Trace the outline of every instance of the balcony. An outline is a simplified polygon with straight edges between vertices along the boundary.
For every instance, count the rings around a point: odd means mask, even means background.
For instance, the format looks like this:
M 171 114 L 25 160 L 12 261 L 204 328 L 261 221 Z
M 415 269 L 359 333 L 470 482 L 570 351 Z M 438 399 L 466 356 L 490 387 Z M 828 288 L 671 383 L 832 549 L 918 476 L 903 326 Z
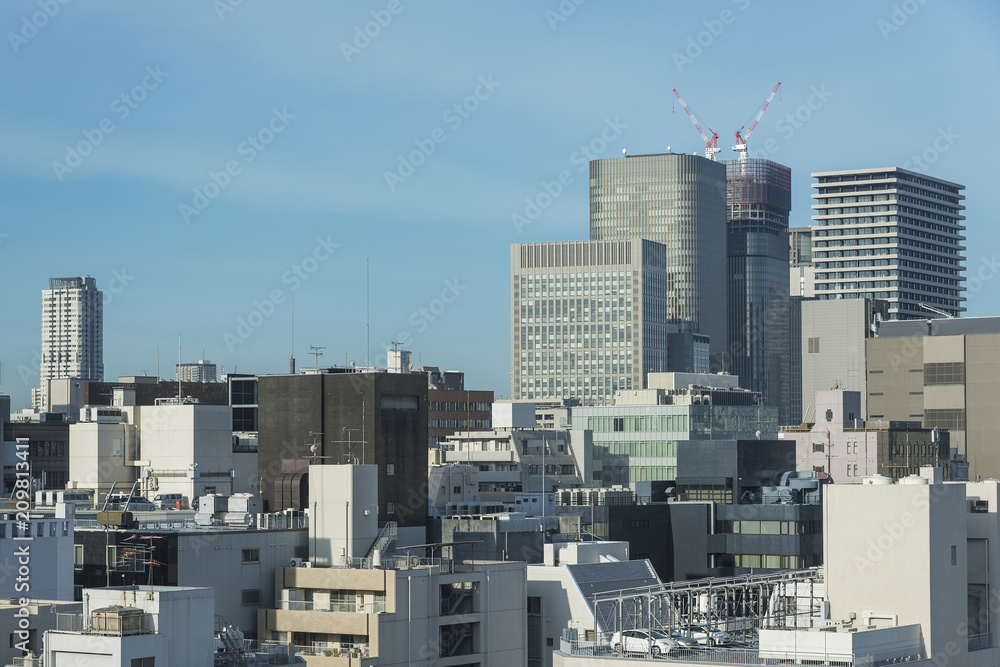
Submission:
M 291 600 L 283 599 L 279 601 L 278 609 L 292 611 L 338 612 L 343 613 L 372 614 L 386 613 L 387 609 L 385 600 L 368 603 L 363 603 L 343 601 L 332 601 L 319 603 L 309 600 Z

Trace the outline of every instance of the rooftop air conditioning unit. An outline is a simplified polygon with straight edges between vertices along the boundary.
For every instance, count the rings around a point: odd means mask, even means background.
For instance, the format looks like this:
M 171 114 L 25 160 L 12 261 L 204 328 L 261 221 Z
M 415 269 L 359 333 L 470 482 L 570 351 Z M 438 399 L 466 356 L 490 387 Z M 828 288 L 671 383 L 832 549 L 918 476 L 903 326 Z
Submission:
M 303 559 L 297 558 L 291 558 L 290 563 L 290 567 L 302 567 L 303 565 Z

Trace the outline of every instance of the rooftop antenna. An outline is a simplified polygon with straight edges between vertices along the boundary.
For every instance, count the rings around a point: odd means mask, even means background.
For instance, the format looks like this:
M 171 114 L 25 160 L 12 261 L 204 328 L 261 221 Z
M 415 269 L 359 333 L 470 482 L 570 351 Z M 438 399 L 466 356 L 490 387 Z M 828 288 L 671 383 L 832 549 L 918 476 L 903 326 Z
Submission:
M 290 362 L 290 373 L 295 374 L 294 340 L 294 292 L 292 292 L 291 299 L 291 339 Z
M 366 259 L 366 367 L 370 367 L 370 284 L 370 259 Z
M 318 361 L 319 357 L 323 356 L 323 351 L 325 348 L 325 346 L 310 346 L 310 354 L 314 356 L 315 360 L 316 368 L 319 368 Z
M 157 361 L 156 368 L 157 372 L 156 375 L 158 380 L 159 380 L 160 374 L 160 364 L 159 351 L 159 347 L 157 344 L 156 353 L 156 363 Z
M 181 374 L 178 368 L 178 372 L 176 373 L 178 385 L 178 402 L 182 398 L 183 394 L 182 395 Z M 181 334 L 178 337 L 178 366 L 182 363 L 181 342 Z

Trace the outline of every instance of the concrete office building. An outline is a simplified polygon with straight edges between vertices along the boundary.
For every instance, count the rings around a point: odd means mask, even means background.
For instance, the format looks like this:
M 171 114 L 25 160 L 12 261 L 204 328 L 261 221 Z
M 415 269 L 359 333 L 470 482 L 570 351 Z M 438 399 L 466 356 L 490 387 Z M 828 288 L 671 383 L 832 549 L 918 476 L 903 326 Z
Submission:
M 740 377 L 746 388 L 760 392 L 766 405 L 779 408 L 779 421 L 786 424 L 793 414 L 798 419 L 799 396 L 791 391 L 790 380 L 794 373 L 789 330 L 788 249 L 788 219 L 791 206 L 791 171 L 786 166 L 764 159 L 725 160 L 727 175 L 727 263 L 728 301 L 727 316 L 729 355 L 726 370 Z
M 882 323 L 878 338 L 867 340 L 868 360 L 868 418 L 898 421 L 920 421 L 924 429 L 938 428 L 949 431 L 951 448 L 969 464 L 969 479 L 1000 477 L 1000 450 L 996 442 L 996 422 L 997 398 L 1000 394 L 1000 317 L 920 320 Z
M 317 487 L 315 515 L 310 523 L 310 559 L 293 567 L 278 567 L 274 576 L 275 608 L 259 611 L 258 630 L 260 639 L 293 643 L 316 664 L 329 664 L 321 656 L 352 659 L 349 664 L 405 665 L 416 659 L 444 665 L 475 664 L 505 666 L 525 665 L 525 625 L 526 580 L 524 563 L 462 562 L 441 555 L 442 545 L 421 545 L 407 549 L 404 556 L 392 547 L 397 537 L 394 521 L 379 526 L 375 509 L 381 465 L 341 465 L 319 464 L 312 466 L 311 479 Z
M 608 404 L 619 389 L 642 388 L 649 371 L 669 370 L 668 335 L 678 330 L 667 323 L 675 319 L 668 303 L 673 292 L 665 272 L 667 252 L 662 244 L 636 238 L 631 240 L 613 240 L 518 244 L 511 246 L 511 343 L 512 395 L 515 400 L 549 400 L 574 397 L 585 404 Z
M 43 650 L 43 638 L 46 631 L 56 629 L 57 619 L 65 614 L 81 614 L 82 604 L 77 602 L 38 599 L 33 596 L 25 607 L 18 603 L 18 597 L 12 597 L 0 599 L 0 638 L 6 636 L 10 639 L 6 647 L 0 640 L 0 663 L 7 665 L 21 664 L 25 667 L 34 667 L 29 659 L 35 656 L 39 664 Z M 28 630 L 21 629 L 21 619 L 27 619 Z M 27 632 L 27 637 L 19 636 L 17 632 Z M 31 655 L 26 655 L 22 648 L 29 650 Z M 23 662 L 15 664 L 15 659 Z
M 889 301 L 889 318 L 895 320 L 926 318 L 928 313 L 921 303 L 957 316 L 964 312 L 964 226 L 962 185 L 898 168 L 814 172 L 813 236 L 812 257 L 816 267 L 815 294 L 820 299 L 878 298 Z
M 812 227 L 796 227 L 788 229 L 789 245 L 789 290 L 790 296 L 808 298 L 813 297 L 815 293 L 815 265 L 812 260 Z
M 4 573 L 0 580 L 0 598 L 13 598 L 24 597 L 55 600 L 72 600 L 74 571 L 72 564 L 75 506 L 63 503 L 58 504 L 53 511 L 30 511 L 26 522 L 20 512 L 15 513 L 13 501 L 8 512 L 0 513 L 0 572 Z M 18 579 L 19 566 L 26 566 L 29 571 L 25 579 Z M 28 563 L 24 562 L 23 548 L 28 546 Z
M 73 583 L 78 589 L 112 585 L 135 585 L 145 590 L 150 586 L 210 587 L 215 591 L 214 614 L 228 619 L 251 638 L 256 637 L 258 611 L 275 606 L 273 585 L 275 568 L 288 566 L 295 559 L 305 559 L 308 554 L 308 532 L 304 518 L 276 514 L 251 516 L 249 525 L 230 524 L 198 525 L 189 512 L 166 511 L 159 513 L 143 513 L 133 527 L 106 527 L 96 523 L 94 513 L 84 512 L 78 518 L 75 533 L 71 530 L 66 558 L 70 579 L 69 599 L 73 599 Z
M 42 291 L 41 380 L 64 378 L 77 378 L 102 381 L 104 372 L 103 355 L 103 293 L 96 288 L 95 278 L 87 277 L 49 278 L 49 289 Z
M 949 467 L 950 459 L 949 432 L 921 428 L 920 421 L 890 421 L 882 419 L 860 420 L 862 395 L 859 391 L 818 391 L 815 400 L 817 418 L 816 423 L 784 428 L 779 437 L 796 442 L 796 470 L 825 472 L 838 483 L 859 483 L 866 477 L 878 474 L 894 479 L 900 479 L 917 472 L 924 464 L 943 468 L 945 480 L 951 478 Z
M 571 408 L 572 427 L 592 432 L 595 466 L 599 463 L 604 486 L 627 485 L 634 487 L 636 482 L 674 480 L 678 474 L 677 443 L 684 440 L 741 439 L 776 437 L 778 431 L 777 408 L 760 406 L 760 394 L 734 386 L 740 381 L 736 376 L 663 373 L 650 375 L 650 389 L 618 393 L 613 406 L 584 406 Z
M 559 638 L 564 628 L 568 627 L 589 630 L 588 636 L 593 640 L 595 627 L 601 623 L 594 613 L 594 597 L 600 593 L 634 587 L 653 587 L 661 583 L 648 560 L 630 560 L 628 542 L 584 542 L 545 544 L 543 565 L 528 565 L 527 574 L 528 667 L 551 667 L 554 649 L 560 646 Z
M 272 511 L 288 508 L 301 508 L 298 492 L 307 478 L 309 462 L 374 464 L 378 466 L 378 509 L 380 522 L 396 521 L 402 534 L 412 527 L 423 535 L 427 514 L 427 495 L 421 492 L 427 481 L 428 404 L 428 382 L 423 375 L 379 372 L 358 372 L 332 368 L 308 373 L 260 376 L 258 381 L 259 459 L 259 476 L 262 480 L 261 494 Z M 304 463 L 305 467 L 283 472 L 283 461 Z
M 889 319 L 889 303 L 883 300 L 862 298 L 828 300 L 802 299 L 798 305 L 801 309 L 801 420 L 807 422 L 817 421 L 814 401 L 817 392 L 838 389 L 861 392 L 861 405 L 856 417 L 863 420 L 867 415 L 867 402 L 866 341 L 875 336 L 879 322 Z
M 726 260 L 724 250 L 726 246 L 726 169 L 723 164 L 692 155 L 665 153 L 590 161 L 590 240 L 600 240 L 644 238 L 663 244 L 666 249 L 666 281 L 663 289 L 666 300 L 666 321 L 677 326 L 680 332 L 696 332 L 710 337 L 712 370 L 723 370 L 724 354 L 728 351 L 726 318 L 727 300 Z
M 117 588 L 97 588 L 83 590 L 83 610 L 81 614 L 63 614 L 57 630 L 48 630 L 44 636 L 44 665 L 89 665 L 189 667 L 210 667 L 214 666 L 215 642 L 213 635 L 213 590 L 209 588 L 153 587 L 144 586 L 141 595 L 133 589 Z

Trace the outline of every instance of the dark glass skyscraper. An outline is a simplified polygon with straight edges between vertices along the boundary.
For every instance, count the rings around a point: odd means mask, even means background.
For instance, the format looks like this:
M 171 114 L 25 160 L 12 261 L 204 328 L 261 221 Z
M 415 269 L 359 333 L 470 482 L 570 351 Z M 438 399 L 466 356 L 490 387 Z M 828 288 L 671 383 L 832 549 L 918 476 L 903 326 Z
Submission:
M 794 396 L 792 377 L 796 366 L 791 353 L 792 318 L 789 309 L 789 268 L 788 223 L 791 201 L 789 168 L 769 160 L 749 159 L 724 161 L 727 172 L 727 248 L 729 372 L 739 375 L 743 386 L 763 394 L 766 405 L 778 407 L 780 423 L 785 424 L 801 415 L 800 396 Z

